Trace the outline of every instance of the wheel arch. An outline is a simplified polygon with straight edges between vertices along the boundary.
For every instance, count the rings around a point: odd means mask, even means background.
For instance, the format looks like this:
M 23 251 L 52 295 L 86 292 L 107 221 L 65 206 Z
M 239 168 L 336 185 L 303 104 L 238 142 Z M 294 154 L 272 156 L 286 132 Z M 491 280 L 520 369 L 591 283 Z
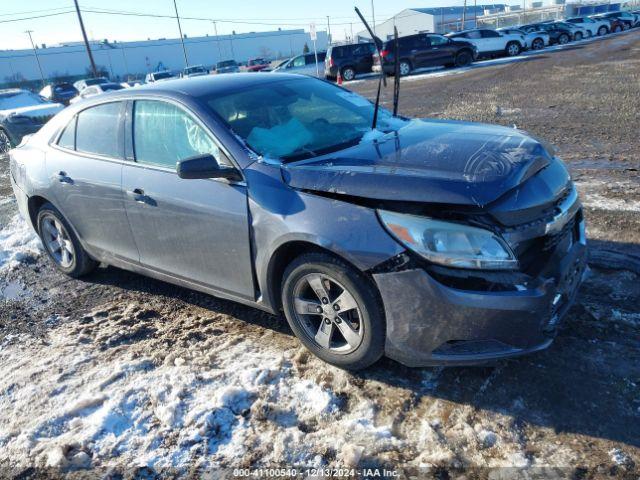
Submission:
M 369 277 L 368 273 L 364 271 L 343 255 L 331 249 L 322 246 L 307 240 L 299 240 L 290 240 L 283 243 L 276 248 L 271 255 L 268 264 L 266 275 L 266 283 L 264 291 L 267 300 L 274 311 L 278 312 L 282 307 L 281 293 L 284 272 L 289 264 L 296 258 L 304 254 L 311 253 L 323 253 L 332 256 L 359 271 L 364 275 Z
M 27 207 L 28 207 L 29 219 L 35 231 L 38 232 L 37 218 L 38 212 L 42 206 L 47 203 L 53 203 L 49 200 L 42 196 L 38 195 L 34 195 L 28 198 Z

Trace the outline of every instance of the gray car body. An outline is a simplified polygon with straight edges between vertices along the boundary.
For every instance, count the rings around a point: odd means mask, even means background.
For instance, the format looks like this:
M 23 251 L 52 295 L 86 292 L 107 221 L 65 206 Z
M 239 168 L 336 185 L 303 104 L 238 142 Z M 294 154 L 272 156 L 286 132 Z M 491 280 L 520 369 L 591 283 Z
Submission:
M 281 277 L 288 262 L 300 253 L 319 249 L 336 255 L 373 279 L 379 289 L 386 314 L 386 354 L 408 365 L 465 364 L 526 353 L 548 347 L 553 337 L 544 331 L 551 321 L 554 327 L 574 299 L 585 264 L 584 228 L 578 241 L 549 262 L 548 270 L 528 280 L 516 273 L 508 281 L 527 285 L 510 292 L 466 291 L 439 283 L 411 254 L 384 229 L 375 210 L 381 201 L 393 208 L 396 191 L 405 182 L 405 204 L 442 208 L 447 205 L 482 213 L 490 204 L 497 219 L 516 208 L 523 219 L 537 204 L 552 205 L 567 191 L 574 193 L 566 170 L 533 139 L 516 130 L 461 122 L 411 122 L 408 132 L 319 158 L 287 165 L 259 157 L 197 100 L 200 95 L 234 85 L 291 80 L 297 76 L 259 73 L 162 82 L 152 86 L 109 93 L 66 109 L 11 155 L 11 179 L 21 213 L 35 225 L 36 210 L 45 201 L 51 202 L 68 220 L 89 255 L 105 263 L 277 313 L 281 307 Z M 103 102 L 155 99 L 180 105 L 210 132 L 224 154 L 242 175 L 242 181 L 180 179 L 174 171 L 135 163 L 124 136 L 122 158 L 105 158 L 68 151 L 54 145 L 62 129 L 77 112 Z M 580 212 L 580 202 L 573 193 L 554 216 L 531 230 L 504 232 L 515 244 L 564 226 Z M 471 352 L 437 353 L 437 348 L 448 342 L 491 338 L 494 348 Z M 559 291 L 564 293 L 563 310 L 550 315 Z M 471 131 L 469 145 L 460 147 L 456 132 Z M 347 160 L 372 155 L 360 168 Z M 135 188 L 143 188 L 146 198 L 138 202 L 132 193 Z M 452 155 L 457 155 L 460 166 L 451 167 Z M 414 137 L 417 141 L 405 148 L 400 145 Z M 123 110 L 122 130 L 129 125 Z M 407 161 L 406 168 L 393 169 L 400 163 Z M 477 164 L 482 155 L 487 157 L 484 165 Z

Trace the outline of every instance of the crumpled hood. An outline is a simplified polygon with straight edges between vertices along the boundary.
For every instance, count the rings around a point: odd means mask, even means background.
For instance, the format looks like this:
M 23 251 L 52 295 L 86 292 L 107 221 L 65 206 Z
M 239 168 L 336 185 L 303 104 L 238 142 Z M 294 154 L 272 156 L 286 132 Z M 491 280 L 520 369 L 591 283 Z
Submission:
M 12 114 L 31 117 L 53 116 L 62 110 L 64 106 L 58 103 L 47 103 L 43 104 L 33 105 L 3 110 L 0 111 L 0 116 L 5 117 Z
M 539 141 L 516 129 L 468 122 L 429 120 L 412 120 L 399 130 L 371 140 L 365 139 L 355 146 L 329 155 L 282 165 L 283 180 L 293 188 L 373 199 L 485 206 L 520 184 L 550 163 L 551 156 Z

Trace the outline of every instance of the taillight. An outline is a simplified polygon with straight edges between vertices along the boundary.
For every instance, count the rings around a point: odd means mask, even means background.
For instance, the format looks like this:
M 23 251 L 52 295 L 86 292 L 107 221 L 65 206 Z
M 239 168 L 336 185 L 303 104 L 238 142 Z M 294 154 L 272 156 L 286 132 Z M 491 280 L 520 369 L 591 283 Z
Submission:
M 334 62 L 332 57 L 329 57 L 329 66 L 332 67 L 334 66 Z
M 380 52 L 380 56 L 384 58 L 388 56 L 390 53 L 390 51 L 388 50 L 383 50 Z

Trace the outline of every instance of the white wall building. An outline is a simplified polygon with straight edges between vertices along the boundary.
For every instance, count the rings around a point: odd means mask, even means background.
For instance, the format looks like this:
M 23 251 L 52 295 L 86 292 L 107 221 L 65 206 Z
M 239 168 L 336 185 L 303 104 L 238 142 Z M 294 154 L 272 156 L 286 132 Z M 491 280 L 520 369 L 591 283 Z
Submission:
M 313 50 L 313 44 L 308 33 L 301 29 L 227 35 L 184 38 L 189 64 L 193 65 L 202 64 L 209 67 L 221 60 L 245 61 L 253 57 L 283 58 L 301 54 L 306 43 Z M 164 68 L 175 71 L 183 70 L 185 62 L 180 38 L 128 42 L 90 42 L 95 62 L 98 67 L 107 71 L 112 79 L 123 78 L 128 75 L 144 75 L 149 72 Z M 46 78 L 83 75 L 88 74 L 90 65 L 84 44 L 80 41 L 61 45 L 36 49 Z M 8 50 L 0 51 L 0 84 L 19 78 L 27 80 L 38 80 L 40 75 L 33 50 Z M 317 50 L 327 50 L 327 36 L 325 31 L 317 31 Z

